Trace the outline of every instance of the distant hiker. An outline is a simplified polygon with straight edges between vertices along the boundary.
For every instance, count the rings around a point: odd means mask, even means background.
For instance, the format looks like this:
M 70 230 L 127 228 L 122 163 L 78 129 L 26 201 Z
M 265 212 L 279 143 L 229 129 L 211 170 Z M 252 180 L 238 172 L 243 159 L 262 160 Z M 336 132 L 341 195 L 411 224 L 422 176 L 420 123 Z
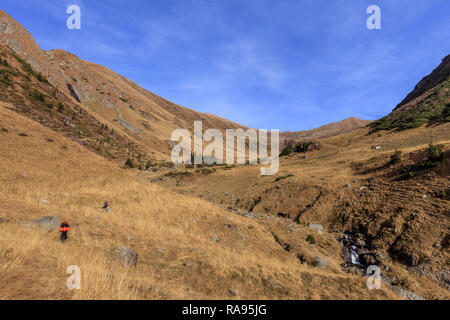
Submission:
M 68 223 L 64 221 L 61 225 L 60 228 L 60 237 L 61 241 L 64 241 L 68 239 L 68 232 L 70 231 L 70 227 Z
M 105 201 L 103 207 L 103 209 L 105 209 L 109 207 L 109 202 L 107 201 Z

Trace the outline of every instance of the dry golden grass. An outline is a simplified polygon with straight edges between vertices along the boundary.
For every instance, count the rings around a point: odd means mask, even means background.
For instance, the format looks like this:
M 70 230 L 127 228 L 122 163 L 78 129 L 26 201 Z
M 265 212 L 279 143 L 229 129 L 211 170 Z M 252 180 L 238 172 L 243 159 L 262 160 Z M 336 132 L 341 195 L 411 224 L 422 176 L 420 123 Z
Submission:
M 372 235 L 384 234 L 377 240 L 383 251 L 390 248 L 408 222 L 408 217 L 414 213 L 418 218 L 409 225 L 411 231 L 402 235 L 404 245 L 423 256 L 423 261 L 430 261 L 434 266 L 434 271 L 448 268 L 449 249 L 438 249 L 434 243 L 440 243 L 448 231 L 449 202 L 435 197 L 436 192 L 449 189 L 448 161 L 441 164 L 438 169 L 425 172 L 418 178 L 405 181 L 398 181 L 385 175 L 396 169 L 386 165 L 396 149 L 402 150 L 405 160 L 397 166 L 399 170 L 412 162 L 406 159 L 412 153 L 425 151 L 429 143 L 445 144 L 448 151 L 450 140 L 450 123 L 438 125 L 400 132 L 383 132 L 367 135 L 369 129 L 363 128 L 338 136 L 320 140 L 322 148 L 305 154 L 293 154 L 280 160 L 280 169 L 276 177 L 288 177 L 277 182 L 274 176 L 260 177 L 258 166 L 239 166 L 226 171 L 223 167 L 216 167 L 208 174 L 203 174 L 201 170 L 180 168 L 183 172 L 187 170 L 192 174 L 160 181 L 156 184 L 179 193 L 199 197 L 218 204 L 225 208 L 229 207 L 243 211 L 249 211 L 274 217 L 280 214 L 294 218 L 301 212 L 300 225 L 306 227 L 310 223 L 321 223 L 327 231 L 335 229 L 331 225 L 336 218 L 335 210 L 339 208 L 339 203 L 348 205 L 348 210 L 365 222 Z M 286 238 L 285 242 L 290 244 L 293 253 L 301 252 L 309 258 L 320 253 L 330 261 L 338 274 L 341 262 L 340 249 L 336 239 L 340 235 L 331 233 L 319 241 L 318 247 L 310 248 L 296 237 L 306 238 L 307 232 L 300 231 L 293 236 L 284 235 L 272 224 L 268 224 L 268 229 Z M 387 263 L 398 284 L 430 299 L 449 299 L 448 290 L 423 276 L 417 276 L 393 258 Z M 148 178 L 155 181 L 164 173 L 148 174 Z M 404 211 L 405 219 L 395 216 L 396 209 Z M 351 229 L 357 222 L 350 219 L 347 227 Z M 381 150 L 371 150 L 373 144 L 382 146 Z M 360 164 L 364 170 L 355 170 L 355 164 Z M 317 204 L 313 200 L 324 191 Z M 370 184 L 374 187 L 367 193 Z M 390 257 L 388 252 L 383 253 Z
M 133 172 L 124 171 L 66 139 L 5 108 L 0 108 L 0 124 L 10 131 L 1 135 L 0 170 L 0 217 L 6 218 L 6 222 L 0 223 L 0 258 L 1 272 L 0 299 L 207 299 L 232 298 L 229 289 L 239 290 L 238 298 L 276 298 L 287 299 L 320 298 L 386 298 L 394 296 L 385 290 L 375 292 L 367 290 L 363 278 L 301 265 L 295 257 L 280 248 L 266 228 L 254 221 L 233 215 L 201 199 L 176 194 L 136 178 Z M 46 233 L 30 227 L 30 221 L 38 217 L 56 214 L 60 220 L 67 220 L 72 227 L 69 242 L 60 244 L 57 231 Z M 115 262 L 118 246 L 125 246 L 135 249 L 139 255 L 137 268 L 126 268 Z M 81 268 L 81 290 L 68 290 L 65 285 L 69 275 L 65 271 L 72 264 Z M 101 213 L 100 207 L 104 200 L 111 201 L 112 214 Z M 282 285 L 282 289 L 268 285 L 267 278 Z M 39 203 L 40 197 L 49 200 L 50 204 Z M 232 231 L 226 225 L 234 225 L 238 228 Z M 28 137 L 18 136 L 21 132 L 27 133 Z M 212 237 L 217 237 L 219 242 L 212 241 Z

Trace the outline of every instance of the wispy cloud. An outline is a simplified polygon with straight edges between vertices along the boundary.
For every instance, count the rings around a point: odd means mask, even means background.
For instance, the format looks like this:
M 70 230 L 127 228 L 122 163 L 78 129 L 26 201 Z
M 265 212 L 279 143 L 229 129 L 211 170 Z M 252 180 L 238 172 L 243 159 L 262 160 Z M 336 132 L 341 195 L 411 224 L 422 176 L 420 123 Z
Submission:
M 63 48 L 76 54 L 81 58 L 102 64 L 130 78 L 144 87 L 181 105 L 220 115 L 250 126 L 294 130 L 309 128 L 352 116 L 375 118 L 385 115 L 405 96 L 422 77 L 431 71 L 450 50 L 450 25 L 448 21 L 449 0 L 376 0 L 382 11 L 382 30 L 370 31 L 366 28 L 366 7 L 374 1 L 366 0 L 287 0 L 283 1 L 197 0 L 154 0 L 147 2 L 132 0 L 87 1 L 65 0 L 52 1 L 36 0 L 25 1 L 3 0 L 2 7 L 24 24 L 43 48 Z M 73 3 L 80 5 L 82 12 L 82 30 L 70 31 L 65 28 L 66 6 Z

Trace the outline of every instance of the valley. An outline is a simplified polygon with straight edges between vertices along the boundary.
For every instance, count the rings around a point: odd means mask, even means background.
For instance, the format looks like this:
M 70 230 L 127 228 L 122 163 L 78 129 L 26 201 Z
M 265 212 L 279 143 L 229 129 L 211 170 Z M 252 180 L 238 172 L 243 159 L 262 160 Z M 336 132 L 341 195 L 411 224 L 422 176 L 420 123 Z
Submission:
M 202 121 L 201 135 L 209 129 L 216 129 L 217 137 L 225 137 L 226 129 L 245 130 L 249 128 L 217 116 L 182 107 L 142 88 L 134 82 L 103 66 L 86 61 L 64 50 L 42 50 L 27 30 L 4 11 L 0 11 L 0 276 L 0 299 L 186 299 L 379 300 L 448 300 L 450 296 L 450 122 L 450 61 L 448 56 L 389 114 L 379 120 L 369 121 L 353 117 L 310 130 L 280 133 L 279 168 L 275 175 L 262 175 L 260 170 L 268 164 L 229 163 L 172 163 L 171 153 L 177 142 L 172 139 L 173 131 L 181 128 L 193 133 L 195 121 Z M 74 265 L 81 269 L 81 287 L 75 291 L 66 288 L 67 268 Z M 372 265 L 380 270 L 380 288 L 369 289 L 366 272 Z M 69 220 L 71 228 L 69 240 L 63 244 L 58 238 L 58 225 Z M 120 252 L 125 248 L 137 258 L 133 264 L 121 260 Z M 41 222 L 46 220 L 56 221 L 54 226 Z M 110 205 L 107 210 L 101 206 L 106 200 Z

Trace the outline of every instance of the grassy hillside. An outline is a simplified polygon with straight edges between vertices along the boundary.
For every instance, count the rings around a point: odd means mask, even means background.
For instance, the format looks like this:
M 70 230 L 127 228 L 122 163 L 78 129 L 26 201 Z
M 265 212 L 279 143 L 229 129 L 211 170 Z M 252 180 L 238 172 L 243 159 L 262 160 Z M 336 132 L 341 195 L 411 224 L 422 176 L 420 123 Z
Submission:
M 450 121 L 450 78 L 435 87 L 423 96 L 415 100 L 407 105 L 408 108 L 399 109 L 395 110 L 387 116 L 373 122 L 368 125 L 372 128 L 372 132 L 376 132 L 382 130 L 393 130 L 391 129 L 403 130 L 420 127 L 425 124 L 431 124 L 429 125 Z
M 372 133 L 382 130 L 403 130 L 420 127 L 425 124 L 430 125 L 437 124 L 450 121 L 450 56 L 444 58 L 442 64 L 435 69 L 431 74 L 424 78 L 406 98 L 388 115 L 370 124 Z
M 0 101 L 7 102 L 12 109 L 73 140 L 108 159 L 117 161 L 122 164 L 129 158 L 133 159 L 138 166 L 145 167 L 146 163 L 151 162 L 154 158 L 146 153 L 144 148 L 125 134 L 108 126 L 105 121 L 82 106 L 75 103 L 61 92 L 50 84 L 42 74 L 35 71 L 32 67 L 13 51 L 0 43 Z
M 329 235 L 317 236 L 317 244 L 305 246 L 304 250 L 307 257 L 324 256 L 329 260 L 329 269 L 325 270 L 301 263 L 295 255 L 284 250 L 276 240 L 271 232 L 292 237 L 283 226 L 274 222 L 270 233 L 265 225 L 228 212 L 199 198 L 177 194 L 135 177 L 132 172 L 122 170 L 72 141 L 2 106 L 0 110 L 1 141 L 0 164 L 0 221 L 0 299 L 156 299 L 239 298 L 250 299 L 273 298 L 299 299 L 326 298 L 396 298 L 394 294 L 387 290 L 372 291 L 366 290 L 364 278 L 339 271 L 338 241 Z M 63 244 L 59 242 L 58 231 L 46 233 L 30 227 L 30 220 L 55 213 L 61 220 L 66 220 L 73 226 L 69 241 Z M 118 246 L 131 247 L 139 253 L 137 268 L 125 268 L 115 262 Z M 65 286 L 67 278 L 66 267 L 78 264 L 82 273 L 82 290 L 69 291 Z M 111 202 L 112 214 L 101 213 L 99 209 L 105 199 Z M 304 240 L 310 231 L 302 227 L 296 234 Z M 42 197 L 51 204 L 38 202 Z M 308 244 L 302 239 L 302 246 Z
M 383 273 L 393 284 L 416 293 L 428 299 L 448 299 L 448 270 L 450 263 L 450 253 L 448 243 L 450 223 L 449 217 L 450 171 L 450 122 L 439 125 L 395 132 L 384 131 L 368 136 L 369 128 L 362 128 L 339 136 L 318 140 L 321 148 L 304 153 L 293 153 L 280 159 L 280 170 L 276 176 L 261 177 L 258 173 L 259 168 L 254 166 L 220 167 L 205 170 L 180 168 L 185 174 L 159 179 L 160 174 L 150 174 L 147 179 L 176 192 L 199 197 L 228 210 L 249 216 L 265 225 L 277 235 L 284 247 L 289 248 L 290 252 L 308 260 L 311 253 L 305 253 L 305 248 L 311 247 L 308 241 L 325 241 L 312 231 L 304 233 L 282 233 L 266 221 L 271 219 L 295 222 L 302 230 L 307 229 L 310 223 L 323 225 L 324 231 L 323 236 L 337 239 L 345 233 L 360 234 L 373 246 L 382 260 L 377 262 Z M 343 258 L 340 247 L 334 249 L 333 240 L 326 244 L 327 254 L 334 256 L 338 250 L 338 260 Z M 395 164 L 391 159 L 396 150 L 402 152 Z M 440 153 L 441 147 L 428 148 L 431 141 L 434 146 L 445 145 Z M 371 145 L 380 145 L 382 149 L 372 150 Z M 343 270 L 342 259 L 338 270 Z M 437 160 L 430 163 L 430 157 Z

